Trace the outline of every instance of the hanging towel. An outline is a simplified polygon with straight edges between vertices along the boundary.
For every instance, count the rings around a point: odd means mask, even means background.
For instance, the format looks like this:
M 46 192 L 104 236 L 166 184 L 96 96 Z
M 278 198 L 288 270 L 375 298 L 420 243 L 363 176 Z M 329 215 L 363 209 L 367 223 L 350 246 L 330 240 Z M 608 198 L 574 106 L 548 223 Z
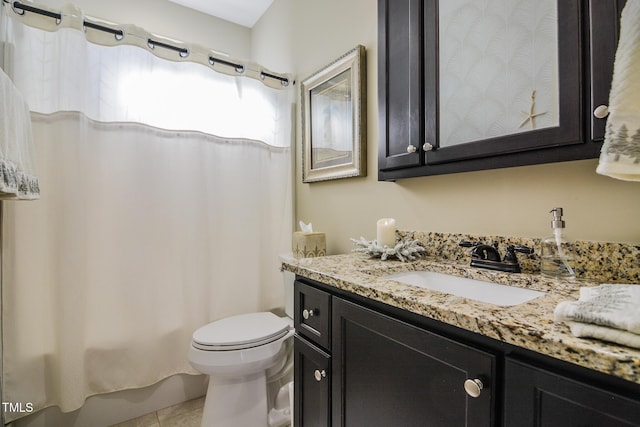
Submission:
M 579 301 L 566 301 L 559 303 L 554 312 L 554 321 L 559 322 L 566 322 L 570 327 L 573 334 L 579 337 L 593 337 L 626 345 L 636 347 L 640 344 L 640 285 L 605 284 L 595 287 L 581 287 Z
M 0 68 L 0 199 L 12 199 L 31 200 L 39 198 L 39 185 L 34 166 L 33 142 L 31 122 L 29 109 L 22 95 L 16 88 L 10 78 Z
M 620 38 L 615 58 L 613 78 L 609 101 L 609 115 L 607 119 L 605 138 L 596 172 L 600 174 L 627 181 L 640 181 L 640 27 L 640 0 L 628 0 L 622 12 L 620 28 Z

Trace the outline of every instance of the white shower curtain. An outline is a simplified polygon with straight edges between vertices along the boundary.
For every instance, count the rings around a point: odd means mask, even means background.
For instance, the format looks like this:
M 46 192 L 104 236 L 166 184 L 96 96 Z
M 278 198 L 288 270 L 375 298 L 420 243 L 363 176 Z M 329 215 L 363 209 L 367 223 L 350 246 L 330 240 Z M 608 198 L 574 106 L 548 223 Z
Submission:
M 292 213 L 290 90 L 275 91 L 254 80 L 221 75 L 200 65 L 164 61 L 137 47 L 104 47 L 88 44 L 79 30 L 45 32 L 10 21 L 8 68 L 31 106 L 41 193 L 40 202 L 4 205 L 3 260 L 4 401 L 32 403 L 36 410 L 56 404 L 64 412 L 78 409 L 89 395 L 149 385 L 176 373 L 194 373 L 186 358 L 192 332 L 203 324 L 228 315 L 283 307 L 283 295 L 277 255 L 290 248 Z M 22 414 L 7 414 L 8 421 Z

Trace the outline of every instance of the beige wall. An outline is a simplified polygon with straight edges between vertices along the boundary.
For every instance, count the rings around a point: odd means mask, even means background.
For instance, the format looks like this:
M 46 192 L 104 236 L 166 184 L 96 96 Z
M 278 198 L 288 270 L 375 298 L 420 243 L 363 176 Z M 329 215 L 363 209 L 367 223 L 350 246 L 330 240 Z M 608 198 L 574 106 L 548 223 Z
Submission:
M 199 44 L 207 48 L 218 50 L 238 59 L 249 59 L 251 55 L 251 30 L 247 28 L 190 9 L 165 0 L 36 0 L 36 4 L 47 6 L 58 10 L 67 3 L 71 3 L 82 9 L 83 13 L 90 16 L 122 24 L 133 24 L 143 28 L 149 32 L 186 42 Z
M 360 43 L 367 48 L 368 100 L 368 177 L 307 184 L 301 183 L 300 128 L 297 132 L 296 187 L 296 217 L 314 225 L 314 230 L 327 232 L 328 253 L 342 253 L 352 250 L 351 237 L 375 238 L 375 222 L 379 217 L 396 217 L 399 228 L 415 230 L 542 237 L 550 233 L 550 209 L 557 206 L 564 207 L 568 234 L 572 239 L 640 243 L 640 183 L 627 183 L 594 174 L 597 160 L 581 161 L 408 179 L 390 183 L 377 181 L 377 0 L 327 0 L 320 2 L 313 0 L 275 0 L 274 4 L 254 31 L 253 40 L 260 39 L 263 44 L 258 50 L 264 63 L 272 59 L 271 67 L 277 70 L 290 67 L 300 81 Z M 278 41 L 290 35 L 291 57 L 272 56 L 266 48 L 271 40 Z

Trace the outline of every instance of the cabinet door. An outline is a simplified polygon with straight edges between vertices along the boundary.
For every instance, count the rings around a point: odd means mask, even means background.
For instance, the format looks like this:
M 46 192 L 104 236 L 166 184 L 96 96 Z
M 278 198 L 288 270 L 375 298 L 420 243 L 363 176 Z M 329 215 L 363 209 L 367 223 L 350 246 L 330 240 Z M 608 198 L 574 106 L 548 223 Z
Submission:
M 379 60 L 378 64 L 379 148 L 379 168 L 380 172 L 415 166 L 421 163 L 423 94 L 422 45 L 422 0 L 378 0 L 378 49 Z
M 469 1 L 464 4 L 465 13 L 446 13 L 448 2 L 444 0 L 378 0 L 379 180 L 391 181 L 404 178 L 566 161 L 598 157 L 604 132 L 605 120 L 592 117 L 595 106 L 607 104 L 617 38 L 618 17 L 625 0 L 565 0 L 554 2 L 509 2 L 518 10 L 490 12 Z M 523 16 L 551 16 L 555 13 L 555 32 L 548 23 L 517 20 Z M 521 11 L 541 3 L 556 7 L 533 13 Z M 493 34 L 494 39 L 485 37 L 493 28 L 509 30 L 504 34 Z M 460 40 L 471 41 L 460 49 L 455 42 Z M 555 50 L 544 42 L 555 43 Z M 536 45 L 531 52 L 524 47 Z M 496 25 L 496 19 L 505 21 Z
M 369 426 L 384 427 L 461 427 L 465 426 L 482 427 L 494 426 L 494 356 L 351 303 L 334 297 L 332 304 L 333 309 L 332 384 L 332 414 L 334 426 L 355 427 Z M 477 379 L 482 382 L 483 388 L 477 398 L 470 397 L 465 390 L 465 381 Z
M 640 426 L 640 401 L 635 401 L 552 373 L 508 358 L 505 364 L 505 406 L 504 427 L 636 427 Z
M 548 21 L 557 27 L 552 33 L 546 28 L 524 27 L 515 32 L 507 30 L 495 34 L 514 37 L 514 50 L 490 42 L 475 30 L 476 25 L 486 30 L 492 25 L 497 25 L 493 15 L 503 6 L 489 6 L 489 18 L 480 13 L 475 16 L 474 26 L 468 27 L 467 21 L 454 20 L 455 13 L 449 11 L 449 21 L 441 22 L 440 7 L 435 8 L 435 16 L 430 17 L 429 28 L 439 28 L 429 38 L 438 40 L 427 54 L 426 61 L 440 65 L 429 74 L 425 73 L 425 80 L 438 82 L 439 102 L 433 105 L 437 108 L 438 126 L 428 128 L 427 133 L 437 141 L 437 150 L 426 153 L 427 163 L 433 165 L 585 143 L 582 131 L 582 102 L 583 42 L 580 31 L 583 26 L 581 0 L 558 0 L 557 5 L 528 0 L 528 2 L 508 3 L 513 14 L 537 8 L 536 14 L 556 16 Z M 455 47 L 470 55 L 479 54 L 468 73 L 455 75 L 459 52 L 453 52 Z M 494 61 L 491 57 L 481 60 L 483 53 L 476 52 L 476 44 L 489 50 L 493 47 L 502 58 Z M 459 36 L 468 39 L 479 38 L 473 42 L 446 43 Z M 532 114 L 539 114 L 538 120 L 548 117 L 549 122 L 539 128 Z M 524 121 L 518 108 L 530 114 Z M 425 0 L 439 5 L 447 0 Z M 543 19 L 537 25 L 544 26 L 552 24 Z M 541 55 L 537 60 L 522 55 Z M 521 60 L 523 69 L 512 64 Z M 492 85 L 481 77 L 491 78 Z M 550 36 L 550 41 L 541 41 L 546 36 Z
M 295 335 L 294 342 L 294 394 L 296 399 L 294 411 L 295 427 L 330 427 L 330 358 L 328 354 L 299 337 Z
M 595 117 L 593 113 L 598 106 L 608 104 L 612 78 L 615 53 L 619 36 L 619 18 L 626 1 L 622 0 L 589 0 L 590 43 L 590 73 L 591 89 L 590 110 L 591 137 L 592 141 L 604 141 L 606 118 Z

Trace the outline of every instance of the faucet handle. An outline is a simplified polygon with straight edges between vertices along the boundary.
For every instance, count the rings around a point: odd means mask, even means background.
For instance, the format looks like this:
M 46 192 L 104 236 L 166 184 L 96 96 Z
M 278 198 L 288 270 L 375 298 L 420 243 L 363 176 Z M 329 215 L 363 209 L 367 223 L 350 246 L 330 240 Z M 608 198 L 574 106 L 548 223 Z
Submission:
M 460 241 L 459 246 L 465 247 L 469 247 L 473 248 L 471 254 L 472 259 L 490 260 L 493 261 L 500 262 L 501 258 L 500 254 L 498 250 L 498 244 L 494 241 L 492 245 L 477 243 L 479 242 Z
M 525 246 L 515 245 L 508 245 L 506 249 L 506 253 L 504 259 L 505 262 L 512 262 L 517 263 L 517 258 L 515 252 L 526 254 L 534 254 L 534 249 Z
M 526 246 L 514 245 L 510 245 L 508 246 L 507 247 L 507 252 L 519 252 L 522 254 L 526 254 L 530 255 L 533 253 L 533 249 Z
M 533 254 L 534 252 L 534 250 L 535 249 L 524 246 L 516 245 L 513 249 L 514 251 L 526 254 Z

